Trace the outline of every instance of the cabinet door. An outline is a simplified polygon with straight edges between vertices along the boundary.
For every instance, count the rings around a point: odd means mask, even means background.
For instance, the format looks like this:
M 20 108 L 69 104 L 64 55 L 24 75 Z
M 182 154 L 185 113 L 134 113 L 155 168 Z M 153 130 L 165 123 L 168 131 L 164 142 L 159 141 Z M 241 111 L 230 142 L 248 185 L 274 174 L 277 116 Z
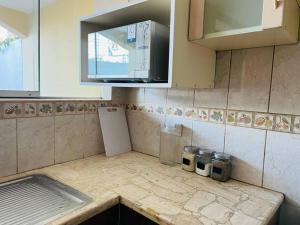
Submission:
M 263 7 L 263 18 L 262 23 L 263 29 L 269 29 L 273 28 L 282 27 L 283 23 L 284 9 L 286 2 L 283 0 L 264 0 Z M 292 0 L 286 0 L 289 1 L 294 1 Z
M 191 0 L 190 3 L 190 13 L 189 32 L 189 39 L 192 40 L 203 38 L 204 34 L 204 18 L 205 4 L 205 0 Z

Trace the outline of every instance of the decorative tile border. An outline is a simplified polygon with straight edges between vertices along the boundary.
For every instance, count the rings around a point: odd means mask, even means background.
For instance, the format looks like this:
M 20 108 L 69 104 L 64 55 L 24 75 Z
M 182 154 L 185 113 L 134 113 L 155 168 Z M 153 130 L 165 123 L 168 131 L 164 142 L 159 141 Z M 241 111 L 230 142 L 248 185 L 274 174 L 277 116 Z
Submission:
M 294 118 L 293 131 L 293 133 L 297 133 L 300 134 L 300 116 L 298 116 Z
M 17 102 L 8 102 L 0 103 L 0 119 L 5 119 L 33 117 L 39 117 L 56 116 L 78 114 L 90 114 L 97 113 L 99 107 L 104 107 L 108 106 L 115 107 L 124 107 L 127 111 L 145 113 L 151 113 L 163 116 L 172 116 L 181 117 L 190 120 L 209 122 L 223 124 L 253 128 L 257 129 L 270 130 L 282 132 L 300 134 L 300 115 L 287 115 L 268 113 L 254 112 L 231 110 L 187 107 L 187 108 L 175 106 L 166 106 L 147 104 L 127 104 L 98 101 L 47 101 Z
M 77 110 L 77 106 L 76 103 L 71 102 L 69 103 L 65 103 L 64 106 L 64 114 L 68 115 L 72 114 L 76 114 Z
M 209 117 L 209 121 L 211 122 L 218 123 L 222 123 L 220 124 L 224 123 L 224 116 L 225 112 L 224 110 L 216 109 L 210 109 Z
M 198 119 L 201 121 L 208 121 L 209 119 L 209 109 L 200 108 L 199 110 L 198 108 Z
M 37 107 L 36 103 L 25 103 L 24 106 L 24 117 L 33 117 L 37 116 Z
M 185 117 L 184 116 L 184 109 L 183 107 L 171 106 L 167 106 L 165 112 L 166 112 L 165 114 L 169 116 Z
M 234 111 L 227 111 L 227 116 L 226 123 L 229 125 L 235 125 L 236 123 L 236 114 L 238 114 Z
M 254 121 L 254 125 L 252 125 L 256 128 L 272 130 L 274 125 L 274 115 L 268 114 L 259 113 L 255 113 Z
M 253 117 L 252 112 L 237 112 L 237 119 L 236 123 L 238 126 L 251 127 L 252 125 Z
M 83 101 L 85 102 L 73 101 L 69 101 L 63 102 L 59 101 L 55 102 L 44 101 L 36 102 L 38 101 L 26 102 L 10 102 L 0 103 L 0 119 L 5 119 L 35 117 L 41 117 L 56 116 L 78 114 L 83 114 L 87 113 L 90 114 L 97 113 L 98 109 L 98 106 L 110 106 L 113 104 L 109 102 Z
M 53 114 L 53 103 L 38 103 L 38 115 L 41 116 L 52 116 Z
M 198 109 L 196 108 L 186 108 L 184 111 L 184 117 L 188 119 L 197 119 L 198 117 Z
M 12 118 L 16 118 L 21 116 L 23 112 L 22 107 L 22 103 L 4 103 L 3 106 L 3 118 L 8 118 L 6 119 Z
M 286 115 L 270 113 L 252 112 L 247 111 L 229 110 L 219 109 L 201 108 L 197 108 L 189 107 L 185 108 L 176 106 L 161 106 L 149 104 L 127 104 L 123 107 L 125 107 L 127 111 L 134 112 L 150 113 L 157 114 L 165 116 L 175 116 L 184 118 L 190 120 L 200 121 L 238 126 L 259 129 L 290 133 L 300 134 L 300 116 L 292 115 Z
M 55 115 L 60 116 L 60 115 L 64 115 L 64 111 L 65 105 L 66 104 L 57 102 L 56 104 L 55 102 L 54 111 Z
M 275 130 L 277 131 L 290 132 L 292 127 L 292 116 L 288 115 L 276 115 L 275 124 Z

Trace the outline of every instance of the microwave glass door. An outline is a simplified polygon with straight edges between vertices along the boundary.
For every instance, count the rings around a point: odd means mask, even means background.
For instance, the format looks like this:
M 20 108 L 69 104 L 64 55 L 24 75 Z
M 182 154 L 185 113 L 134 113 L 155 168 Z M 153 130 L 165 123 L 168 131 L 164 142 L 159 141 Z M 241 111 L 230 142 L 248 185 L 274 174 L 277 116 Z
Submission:
M 100 79 L 110 79 L 148 78 L 148 73 L 150 65 L 150 21 L 107 30 L 90 34 L 89 35 L 89 78 Z

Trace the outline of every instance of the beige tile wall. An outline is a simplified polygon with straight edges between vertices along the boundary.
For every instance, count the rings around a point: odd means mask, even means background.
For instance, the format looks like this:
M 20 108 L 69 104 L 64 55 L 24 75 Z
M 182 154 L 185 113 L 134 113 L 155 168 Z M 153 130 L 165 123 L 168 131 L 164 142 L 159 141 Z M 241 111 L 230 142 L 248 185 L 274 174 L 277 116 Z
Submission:
M 16 120 L 14 119 L 9 119 L 7 120 L 0 120 L 0 150 L 1 148 L 0 155 L 0 176 L 6 176 L 17 173 L 17 150 L 16 129 Z
M 300 68 L 300 44 L 284 46 L 257 48 L 219 52 L 218 54 L 215 83 L 215 89 L 142 89 L 114 89 L 114 100 L 123 103 L 135 104 L 137 109 L 127 110 L 129 127 L 134 150 L 143 152 L 151 155 L 158 156 L 160 147 L 158 144 L 160 140 L 158 123 L 163 124 L 172 118 L 173 124 L 178 123 L 184 125 L 185 133 L 181 138 L 164 138 L 163 147 L 171 146 L 170 154 L 178 155 L 178 151 L 182 150 L 182 143 L 192 143 L 208 149 L 228 152 L 233 155 L 233 178 L 252 184 L 269 188 L 286 194 L 287 200 L 282 209 L 280 220 L 282 225 L 299 225 L 300 217 L 299 179 L 300 169 L 300 117 L 300 78 L 299 74 Z M 185 115 L 179 113 L 189 107 L 193 110 L 197 108 L 204 108 L 246 111 L 241 113 L 234 112 L 234 117 L 242 121 L 233 122 L 234 126 L 230 125 L 223 116 L 221 123 L 200 121 L 196 110 L 195 120 L 186 120 Z M 259 124 L 259 113 L 276 113 L 272 115 L 264 114 L 266 121 L 272 122 L 270 127 Z M 178 114 L 170 116 L 166 110 L 170 106 L 179 110 Z M 283 121 L 288 121 L 288 127 L 277 127 Z M 157 111 L 157 106 L 166 107 L 164 112 Z M 247 124 L 244 116 L 249 114 L 251 122 Z M 291 115 L 274 115 L 278 113 Z M 139 111 L 139 107 L 145 107 Z M 160 118 L 154 118 L 153 114 Z M 287 120 L 282 120 L 283 116 Z M 192 122 L 192 126 L 187 125 Z M 276 130 L 286 132 L 276 132 Z
M 54 102 L 46 103 L 29 103 L 35 107 L 42 105 L 51 105 L 52 107 L 47 107 L 42 111 L 37 113 L 38 110 L 33 110 L 30 114 L 26 113 L 28 103 L 17 103 L 20 110 L 15 110 L 12 114 L 10 110 L 6 110 L 7 115 L 3 115 L 6 109 L 15 109 L 15 103 L 10 103 L 0 104 L 1 113 L 0 116 L 0 177 L 7 176 L 55 164 L 91 156 L 104 152 L 104 147 L 97 110 L 95 111 L 94 103 L 90 104 L 85 102 L 75 103 Z M 61 105 L 64 111 L 60 112 Z M 76 106 L 70 110 L 70 107 Z
M 228 108 L 231 109 L 253 111 L 268 112 L 268 107 L 269 93 L 271 78 L 273 55 L 273 47 L 268 47 L 264 48 L 256 48 L 250 49 L 236 50 L 232 51 L 232 57 L 230 73 L 230 81 L 228 103 Z
M 54 163 L 54 117 L 44 117 L 46 118 L 39 117 L 34 118 L 24 118 L 18 119 L 17 124 L 17 130 L 18 162 L 18 172 L 22 172 L 51 165 L 55 164 Z

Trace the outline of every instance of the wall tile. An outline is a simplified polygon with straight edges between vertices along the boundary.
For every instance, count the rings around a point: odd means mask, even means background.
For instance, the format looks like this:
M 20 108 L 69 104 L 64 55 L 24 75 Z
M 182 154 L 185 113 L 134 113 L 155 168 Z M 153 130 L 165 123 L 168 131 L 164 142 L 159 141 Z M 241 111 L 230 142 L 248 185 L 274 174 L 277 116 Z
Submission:
M 229 80 L 230 67 L 231 57 L 231 51 L 223 51 L 217 53 L 216 75 L 215 78 L 215 88 L 211 89 L 196 89 L 195 94 L 195 106 L 198 107 L 217 108 L 221 108 L 225 109 L 227 105 L 227 99 Z
M 39 103 L 38 106 L 38 115 L 41 116 L 52 116 L 53 114 L 53 104 L 51 103 Z
M 266 129 L 272 130 L 274 125 L 274 119 L 275 119 L 273 115 L 271 114 L 256 113 L 255 112 L 253 125 L 255 128 Z
M 129 88 L 118 88 L 114 87 L 113 89 L 112 87 L 112 101 L 118 103 L 128 103 L 127 100 L 128 100 L 127 97 L 127 90 L 128 92 Z
M 275 130 L 280 131 L 289 132 L 291 131 L 292 117 L 288 115 L 277 115 L 275 121 Z
M 142 149 L 141 149 L 143 153 L 158 157 L 159 156 L 160 144 L 160 137 L 161 127 L 164 123 L 165 118 L 164 116 L 147 114 L 149 115 L 144 117 L 144 145 Z
M 211 122 L 220 123 L 224 123 L 224 110 L 212 109 L 211 108 L 209 115 L 209 121 Z
M 127 112 L 127 117 L 129 129 L 133 150 L 157 157 L 159 156 L 160 142 L 160 135 L 161 127 L 164 122 L 164 116 L 152 114 L 146 114 L 139 112 Z
M 224 144 L 225 126 L 224 124 L 218 124 L 203 122 L 197 121 L 193 121 L 193 131 L 192 144 L 200 147 L 206 149 L 223 152 L 224 148 Z
M 294 119 L 293 130 L 294 133 L 300 134 L 300 117 L 298 116 L 297 115 Z
M 24 103 L 24 117 L 35 117 L 37 114 L 37 107 L 36 103 Z
M 56 116 L 63 115 L 65 110 L 64 111 L 65 106 L 64 108 L 64 103 L 62 102 L 57 102 L 56 104 L 55 102 L 54 110 L 53 110 Z
M 276 46 L 275 50 L 274 61 L 272 84 L 270 106 L 270 112 L 286 114 L 300 114 L 300 106 L 298 103 L 300 96 L 300 81 L 299 76 L 300 66 L 299 62 L 300 58 L 300 44 L 294 45 Z
M 0 119 L 4 118 L 3 117 L 3 105 L 4 104 L 0 103 Z
M 144 137 L 145 139 L 144 132 L 144 114 L 140 112 L 127 112 L 127 120 L 129 129 L 130 137 L 132 145 L 133 150 L 137 151 L 141 151 L 141 150 L 144 146 Z
M 199 110 L 198 108 L 198 119 L 201 121 L 208 121 L 209 119 L 209 109 L 200 108 Z
M 146 88 L 145 91 L 145 103 L 151 103 L 159 105 L 165 105 L 167 101 L 167 89 L 157 88 Z
M 189 147 L 192 143 L 192 125 L 193 125 L 191 120 L 183 119 L 175 117 L 167 117 L 166 120 L 165 125 L 175 127 L 176 124 L 181 124 L 183 127 L 182 132 L 182 136 L 175 136 L 177 135 L 162 132 L 161 134 L 160 155 L 163 159 L 177 163 L 181 163 L 181 157 L 183 148 L 188 145 Z
M 195 120 L 199 118 L 199 113 L 197 108 L 185 108 L 184 113 L 184 117 L 187 119 Z
M 22 172 L 31 170 L 47 166 L 54 164 L 54 117 L 49 117 L 41 118 L 35 117 L 37 118 L 17 119 L 17 130 L 18 152 L 18 172 Z
M 128 88 L 126 91 L 126 103 L 144 103 L 145 101 L 145 89 L 143 88 Z
M 248 183 L 260 186 L 262 185 L 263 162 L 264 158 L 264 152 L 266 131 L 262 130 L 240 127 L 231 126 L 227 126 L 226 130 L 225 143 L 225 152 L 233 156 L 232 162 L 233 166 L 232 174 L 232 178 Z
M 100 128 L 100 124 L 99 117 L 97 114 L 86 114 L 84 119 L 85 123 L 85 127 L 84 140 L 84 157 L 87 157 L 99 154 L 106 152 L 105 151 L 102 134 L 102 132 Z
M 273 54 L 273 47 L 265 47 L 263 48 L 258 48 L 238 50 L 234 50 L 232 53 L 232 58 L 230 79 L 230 83 L 228 103 L 228 108 L 238 110 L 254 111 L 267 112 L 268 108 L 269 92 L 270 87 L 272 66 Z
M 193 107 L 194 97 L 194 89 L 184 89 L 170 88 L 172 89 L 168 89 L 167 96 L 167 105 L 170 106 L 178 106 Z
M 88 106 L 88 113 L 97 113 L 98 108 L 98 104 L 95 102 L 90 102 Z
M 235 125 L 236 123 L 237 117 L 236 119 L 237 114 L 236 111 L 228 111 L 227 114 L 226 124 L 231 125 Z
M 22 107 L 22 103 L 6 103 L 4 104 L 3 105 L 3 118 L 14 118 L 19 117 L 21 116 L 23 112 Z
M 84 137 L 84 115 L 70 115 L 64 116 L 55 117 L 55 163 L 60 163 L 69 161 L 77 159 L 83 158 L 84 140 L 83 135 Z
M 17 171 L 17 154 L 16 145 L 17 147 L 16 138 L 16 120 L 14 119 L 9 119 L 5 120 L 0 120 L 0 161 L 1 159 L 0 168 L 0 177 L 2 176 L 6 176 L 15 174 Z
M 184 108 L 182 107 L 174 106 L 176 107 L 168 106 L 167 106 L 165 110 L 165 114 L 169 116 L 173 116 L 182 117 L 184 116 Z
M 252 122 L 253 116 L 251 112 L 238 112 L 237 115 L 237 125 L 241 126 L 250 127 L 252 126 Z
M 64 114 L 75 114 L 77 112 L 77 108 L 76 103 L 72 102 L 68 102 L 70 103 L 65 103 L 64 106 Z
M 268 131 L 267 135 L 266 152 L 265 160 L 264 181 L 264 187 L 281 192 L 285 193 L 287 201 L 291 204 L 296 207 L 300 207 L 300 194 L 299 190 L 300 182 L 299 178 L 300 170 L 300 136 L 295 134 L 281 133 L 280 132 Z
M 82 114 L 87 113 L 89 109 L 89 107 L 88 103 L 85 103 L 81 102 L 77 104 L 77 113 Z

